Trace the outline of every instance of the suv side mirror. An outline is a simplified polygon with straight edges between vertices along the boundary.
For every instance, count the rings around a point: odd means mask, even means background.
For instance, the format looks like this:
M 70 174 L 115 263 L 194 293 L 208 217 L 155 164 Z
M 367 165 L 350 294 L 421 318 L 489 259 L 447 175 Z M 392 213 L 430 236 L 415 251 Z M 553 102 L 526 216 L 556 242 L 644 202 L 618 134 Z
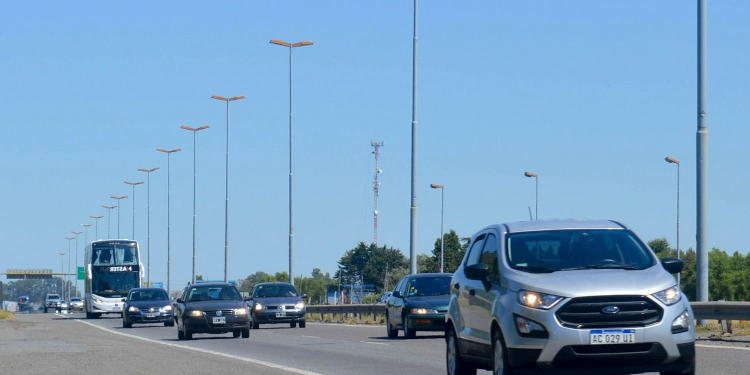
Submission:
M 663 268 L 671 274 L 675 274 L 679 273 L 683 270 L 684 266 L 684 262 L 682 260 L 674 258 L 665 258 L 661 260 Z
M 489 269 L 487 265 L 483 263 L 478 263 L 465 267 L 464 271 L 467 278 L 472 280 L 487 281 L 489 274 Z
M 401 293 L 397 290 L 395 290 L 394 292 L 393 290 L 392 296 L 398 298 L 402 298 L 402 297 Z
M 176 300 L 177 303 L 183 303 L 183 301 L 181 297 L 178 297 Z

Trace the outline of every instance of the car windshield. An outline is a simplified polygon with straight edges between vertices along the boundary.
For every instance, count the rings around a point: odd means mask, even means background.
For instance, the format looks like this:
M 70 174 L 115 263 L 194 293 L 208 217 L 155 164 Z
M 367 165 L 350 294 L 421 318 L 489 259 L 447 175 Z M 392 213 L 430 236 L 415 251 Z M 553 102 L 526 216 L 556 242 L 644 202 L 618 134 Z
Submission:
M 46 298 L 51 300 L 53 299 L 57 299 L 61 298 L 57 295 L 51 295 Z
M 257 298 L 278 297 L 298 297 L 298 292 L 294 287 L 290 285 L 278 284 L 280 285 L 259 285 L 257 286 L 253 296 Z
M 616 269 L 639 270 L 653 266 L 654 260 L 648 250 L 637 237 L 627 230 L 557 230 L 553 231 L 545 231 L 517 233 L 508 235 L 506 257 L 511 267 L 518 270 L 535 273 L 588 269 Z
M 188 302 L 222 300 L 241 300 L 242 298 L 234 286 L 198 286 L 191 289 L 188 298 Z
M 135 290 L 131 292 L 128 298 L 131 301 L 163 301 L 168 300 L 167 293 L 163 290 L 155 289 L 153 290 Z
M 434 277 L 416 277 L 410 279 L 407 289 L 407 296 L 429 296 L 448 295 L 450 291 L 450 284 L 451 278 L 446 276 L 436 276 Z

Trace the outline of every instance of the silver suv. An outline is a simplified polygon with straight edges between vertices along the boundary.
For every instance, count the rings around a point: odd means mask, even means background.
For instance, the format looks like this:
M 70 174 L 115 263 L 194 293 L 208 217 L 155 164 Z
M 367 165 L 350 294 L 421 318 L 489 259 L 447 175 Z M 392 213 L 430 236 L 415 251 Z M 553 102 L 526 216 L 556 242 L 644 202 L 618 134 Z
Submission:
M 521 222 L 489 226 L 475 234 L 461 264 L 453 276 L 449 306 L 446 316 L 446 361 L 448 375 L 475 374 L 478 368 L 491 370 L 500 375 L 524 373 L 625 374 L 658 371 L 662 374 L 695 374 L 694 317 L 689 303 L 678 287 L 672 274 L 680 272 L 684 264 L 678 259 L 659 259 L 630 229 L 615 221 L 583 221 L 565 220 Z

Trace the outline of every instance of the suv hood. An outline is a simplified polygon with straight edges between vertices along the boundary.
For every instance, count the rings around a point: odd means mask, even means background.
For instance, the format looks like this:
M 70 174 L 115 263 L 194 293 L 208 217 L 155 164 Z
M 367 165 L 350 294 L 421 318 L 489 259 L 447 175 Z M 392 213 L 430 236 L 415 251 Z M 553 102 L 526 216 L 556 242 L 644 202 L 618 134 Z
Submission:
M 568 271 L 558 271 L 550 273 L 531 273 L 515 270 L 510 270 L 505 279 L 512 290 L 517 291 L 521 289 L 551 294 L 566 297 L 573 297 L 603 295 L 650 295 L 676 285 L 676 279 L 666 271 L 658 262 L 656 265 L 644 270 L 600 269 L 592 269 Z

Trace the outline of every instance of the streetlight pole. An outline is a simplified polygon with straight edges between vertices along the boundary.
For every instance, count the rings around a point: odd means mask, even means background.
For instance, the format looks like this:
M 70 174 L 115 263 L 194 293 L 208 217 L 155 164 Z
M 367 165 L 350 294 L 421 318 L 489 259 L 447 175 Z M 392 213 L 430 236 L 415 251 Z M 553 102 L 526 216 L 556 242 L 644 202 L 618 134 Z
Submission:
M 86 224 L 81 224 L 81 226 L 85 228 L 85 238 L 84 243 L 86 247 L 88 244 L 88 228 L 94 225 L 89 223 L 88 223 Z
M 668 156 L 664 158 L 666 162 L 674 164 L 677 166 L 677 184 L 676 211 L 676 241 L 677 255 L 677 259 L 680 259 L 680 202 L 680 162 L 676 159 Z M 680 273 L 678 272 L 677 277 L 678 289 L 680 286 Z
M 430 187 L 434 189 L 440 189 L 441 193 L 441 220 L 440 231 L 441 235 L 440 238 L 441 248 L 440 271 L 442 274 L 444 271 L 444 239 L 445 241 L 444 234 L 444 186 L 440 184 L 431 184 Z
M 416 171 L 417 163 L 416 159 L 417 145 L 417 89 L 418 55 L 418 43 L 417 28 L 418 1 L 414 0 L 413 11 L 413 55 L 412 96 L 411 157 L 411 194 L 410 217 L 410 273 L 415 275 L 418 271 L 417 266 L 417 194 Z
M 284 41 L 271 39 L 269 43 L 278 45 L 289 48 L 289 283 L 294 284 L 293 262 L 294 252 L 293 212 L 293 140 L 292 136 L 293 124 L 293 114 L 292 110 L 293 106 L 293 83 L 292 76 L 293 68 L 293 49 L 299 47 L 313 45 L 313 41 L 303 41 L 295 43 L 289 43 Z
M 159 167 L 155 167 L 148 169 L 138 169 L 138 171 L 143 172 L 147 174 L 147 283 L 149 287 L 151 287 L 150 276 L 150 174 L 155 171 L 159 169 Z
M 61 272 L 60 270 L 61 275 L 62 276 L 68 277 L 65 275 L 64 268 L 64 255 L 67 253 L 61 252 L 57 252 L 59 253 L 57 254 L 61 256 Z M 61 290 L 60 299 L 64 298 L 65 294 L 65 282 L 63 278 L 61 277 Z
M 68 277 L 70 273 L 70 258 L 71 248 L 70 250 L 71 240 L 75 239 L 73 237 L 65 237 L 66 240 L 68 240 L 68 254 L 67 252 L 68 257 L 68 261 L 67 272 L 65 276 L 66 285 L 67 283 Z M 68 303 L 70 302 L 71 286 L 67 284 L 67 299 Z
M 535 220 L 538 220 L 538 174 L 531 172 L 528 171 L 524 173 L 524 176 L 535 179 Z
M 697 251 L 697 277 L 696 300 L 702 302 L 708 301 L 709 295 L 709 277 L 707 231 L 708 190 L 707 171 L 707 139 L 708 133 L 706 123 L 706 53 L 706 31 L 707 17 L 706 12 L 707 0 L 698 0 L 698 29 L 697 42 L 698 46 L 697 103 L 697 135 L 696 139 L 697 147 L 696 157 L 697 175 L 696 233 Z
M 194 140 L 194 162 L 193 191 L 193 244 L 192 277 L 191 279 L 193 284 L 195 283 L 196 267 L 196 220 L 197 216 L 196 207 L 196 178 L 197 174 L 196 163 L 196 136 L 198 131 L 203 130 L 209 128 L 208 124 L 197 128 L 193 128 L 182 124 L 181 128 L 192 132 Z
M 99 239 L 98 234 L 98 220 L 104 217 L 103 215 L 97 216 L 95 216 L 91 215 L 90 218 L 95 219 L 95 239 Z
M 111 210 L 118 207 L 117 206 L 117 205 L 112 206 L 102 205 L 103 208 L 107 209 L 108 228 L 108 239 L 111 239 L 110 228 Z
M 118 203 L 116 207 L 117 207 L 117 236 L 119 240 L 120 238 L 120 209 L 121 203 L 119 202 L 121 199 L 125 199 L 129 197 L 127 195 L 119 196 L 111 195 L 110 198 L 115 199 Z
M 143 181 L 133 182 L 128 181 L 124 181 L 124 183 L 130 185 L 132 188 L 132 229 L 131 233 L 132 235 L 132 239 L 134 240 L 136 239 L 135 234 L 135 187 L 144 183 Z
M 181 148 L 177 148 L 169 150 L 158 148 L 157 147 L 157 151 L 165 153 L 167 156 L 167 163 L 168 167 L 167 172 L 167 218 L 167 255 L 168 259 L 167 264 L 167 292 L 170 293 L 171 279 L 171 253 L 170 248 L 171 240 L 170 236 L 171 230 L 171 214 L 170 203 L 171 199 L 170 195 L 171 173 L 171 157 L 170 157 L 172 153 L 181 151 Z
M 75 268 L 76 278 L 75 276 L 74 281 L 76 288 L 76 292 L 78 292 L 77 285 L 78 285 L 77 281 L 78 281 L 77 277 L 78 265 L 78 257 L 77 253 L 78 249 L 78 236 L 84 232 L 76 231 L 72 231 L 72 234 L 74 234 L 75 240 Z
M 229 103 L 232 101 L 244 99 L 245 97 L 241 95 L 228 98 L 216 95 L 210 97 L 217 100 L 226 101 L 226 157 L 225 180 L 225 241 L 224 278 L 224 282 L 228 282 L 228 251 L 229 247 L 228 232 L 228 226 L 229 216 L 228 212 L 229 208 Z

